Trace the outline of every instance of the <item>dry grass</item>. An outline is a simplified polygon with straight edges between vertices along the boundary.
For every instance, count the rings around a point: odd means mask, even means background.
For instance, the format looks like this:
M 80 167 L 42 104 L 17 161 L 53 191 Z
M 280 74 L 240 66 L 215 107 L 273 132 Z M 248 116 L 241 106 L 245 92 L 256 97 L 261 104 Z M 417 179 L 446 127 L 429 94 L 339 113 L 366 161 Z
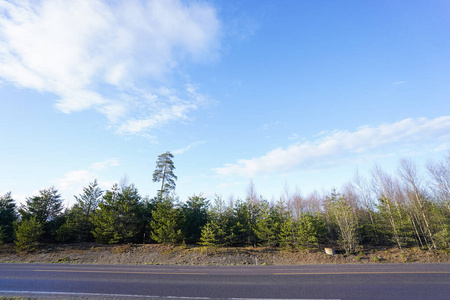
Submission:
M 191 245 L 181 247 L 166 245 L 138 245 L 134 244 L 118 245 L 102 245 L 86 243 L 82 244 L 63 244 L 47 245 L 33 253 L 16 253 L 11 245 L 0 245 L 0 262 L 33 263 L 65 263 L 88 264 L 159 264 L 208 265 L 253 265 L 257 262 L 261 265 L 287 265 L 310 264 L 341 264 L 352 263 L 356 264 L 377 263 L 450 263 L 450 253 L 443 251 L 426 251 L 416 248 L 407 249 L 387 248 L 360 248 L 356 254 L 346 254 L 342 251 L 336 251 L 337 255 L 331 256 L 325 254 L 323 250 L 285 250 L 277 248 L 260 247 L 256 248 L 251 247 L 241 248 L 209 248 Z

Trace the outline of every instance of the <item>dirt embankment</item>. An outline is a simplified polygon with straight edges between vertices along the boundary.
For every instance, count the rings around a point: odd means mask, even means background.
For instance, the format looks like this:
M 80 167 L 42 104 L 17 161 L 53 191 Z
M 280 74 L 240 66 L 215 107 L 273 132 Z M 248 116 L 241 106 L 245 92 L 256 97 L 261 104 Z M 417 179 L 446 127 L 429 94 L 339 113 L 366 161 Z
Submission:
M 0 263 L 65 263 L 88 264 L 138 264 L 161 265 L 167 264 L 192 265 L 280 265 L 315 264 L 369 263 L 450 263 L 450 253 L 443 251 L 426 251 L 415 248 L 401 250 L 396 248 L 384 249 L 370 249 L 362 250 L 355 254 L 347 255 L 338 251 L 336 255 L 330 256 L 321 251 L 294 251 L 275 248 L 207 248 L 195 246 L 181 247 L 162 245 L 136 245 L 132 244 L 122 245 L 74 244 L 60 245 L 62 244 L 48 245 L 33 253 L 16 253 L 11 245 L 0 245 Z

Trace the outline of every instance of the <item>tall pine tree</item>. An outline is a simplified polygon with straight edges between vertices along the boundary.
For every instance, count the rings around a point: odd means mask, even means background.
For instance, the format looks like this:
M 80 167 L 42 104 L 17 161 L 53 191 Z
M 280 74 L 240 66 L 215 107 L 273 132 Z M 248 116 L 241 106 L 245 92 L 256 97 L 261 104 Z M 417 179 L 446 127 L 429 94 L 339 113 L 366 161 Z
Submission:
M 161 182 L 161 187 L 159 191 L 159 196 L 161 200 L 166 195 L 168 195 L 171 191 L 175 189 L 176 185 L 175 180 L 177 180 L 177 176 L 174 175 L 173 171 L 175 168 L 173 161 L 173 154 L 168 151 L 158 156 L 155 170 L 153 173 L 153 182 Z

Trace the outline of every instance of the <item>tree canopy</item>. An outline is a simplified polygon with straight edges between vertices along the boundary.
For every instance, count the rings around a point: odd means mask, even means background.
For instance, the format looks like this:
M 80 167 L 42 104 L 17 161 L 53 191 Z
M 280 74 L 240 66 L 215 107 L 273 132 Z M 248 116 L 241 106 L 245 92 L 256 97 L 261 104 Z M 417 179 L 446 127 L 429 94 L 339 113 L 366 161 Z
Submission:
M 168 151 L 159 155 L 156 163 L 156 167 L 153 173 L 153 182 L 161 182 L 161 187 L 159 191 L 159 197 L 162 199 L 164 195 L 166 195 L 175 189 L 176 185 L 175 181 L 177 180 L 177 176 L 172 172 L 176 169 L 173 162 L 173 154 Z

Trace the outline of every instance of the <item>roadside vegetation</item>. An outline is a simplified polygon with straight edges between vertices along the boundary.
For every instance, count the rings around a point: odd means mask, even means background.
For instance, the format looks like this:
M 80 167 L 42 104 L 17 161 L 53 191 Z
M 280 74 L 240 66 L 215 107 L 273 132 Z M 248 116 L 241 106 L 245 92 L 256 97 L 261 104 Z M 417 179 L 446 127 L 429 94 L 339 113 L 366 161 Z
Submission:
M 231 247 L 276 247 L 282 249 L 297 249 L 312 250 L 332 246 L 360 258 L 362 249 L 377 247 L 417 248 L 424 250 L 450 250 L 450 154 L 442 161 L 428 163 L 421 172 L 411 160 L 400 160 L 396 174 L 389 174 L 376 166 L 366 178 L 356 173 L 354 178 L 340 189 L 322 193 L 317 192 L 304 196 L 285 187 L 283 195 L 278 199 L 270 201 L 257 194 L 251 180 L 245 199 L 224 199 L 220 196 L 208 200 L 200 194 L 181 201 L 175 196 L 176 178 L 174 171 L 173 156 L 169 151 L 158 156 L 153 180 L 162 184 L 155 197 L 141 196 L 136 186 L 126 182 L 114 185 L 108 190 L 102 191 L 95 180 L 85 187 L 82 194 L 75 196 L 76 203 L 69 209 L 64 210 L 62 199 L 55 187 L 43 189 L 36 195 L 30 197 L 19 208 L 9 192 L 0 197 L 0 243 L 14 243 L 16 251 L 32 252 L 47 244 L 64 243 L 139 244 L 185 245 L 201 245 L 210 250 Z

